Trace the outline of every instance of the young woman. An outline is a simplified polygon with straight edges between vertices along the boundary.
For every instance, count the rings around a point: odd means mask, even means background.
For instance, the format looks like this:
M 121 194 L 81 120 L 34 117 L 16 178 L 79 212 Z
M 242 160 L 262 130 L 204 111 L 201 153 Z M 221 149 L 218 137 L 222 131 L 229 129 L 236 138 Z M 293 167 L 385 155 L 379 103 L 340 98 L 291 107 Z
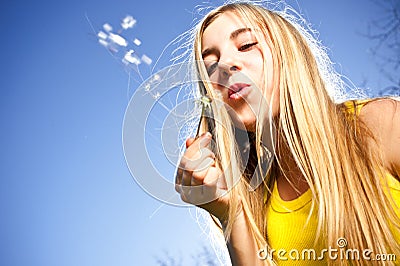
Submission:
M 334 72 L 326 55 L 312 36 L 283 15 L 249 3 L 236 3 L 225 5 L 209 13 L 197 27 L 194 45 L 194 56 L 201 81 L 200 91 L 211 99 L 213 103 L 224 102 L 225 108 L 212 107 L 212 119 L 208 118 L 202 123 L 204 132 L 199 138 L 189 138 L 186 142 L 187 148 L 180 163 L 176 178 L 176 189 L 184 201 L 205 209 L 214 217 L 224 233 L 233 265 L 287 264 L 291 265 L 334 264 L 389 264 L 397 261 L 382 261 L 387 254 L 400 255 L 400 223 L 399 219 L 400 189 L 400 102 L 390 98 L 336 103 L 328 91 L 343 89 L 341 83 Z M 247 157 L 243 151 L 243 135 L 248 138 Z M 272 164 L 268 164 L 269 151 L 274 153 Z M 261 175 L 262 185 L 251 185 Z

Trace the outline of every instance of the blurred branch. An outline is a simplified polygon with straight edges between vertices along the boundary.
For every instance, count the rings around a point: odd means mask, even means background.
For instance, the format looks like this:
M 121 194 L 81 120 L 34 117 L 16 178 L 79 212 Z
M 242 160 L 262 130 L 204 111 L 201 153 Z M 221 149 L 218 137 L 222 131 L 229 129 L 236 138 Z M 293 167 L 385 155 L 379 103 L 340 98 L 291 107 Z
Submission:
M 400 87 L 396 86 L 390 86 L 388 87 L 387 87 L 378 91 L 378 96 L 382 97 L 383 96 L 400 96 Z
M 164 255 L 165 256 L 161 257 L 156 256 L 156 261 L 157 265 L 162 266 L 182 266 L 182 259 L 181 257 L 177 258 L 177 259 L 171 256 L 168 252 L 168 251 L 165 250 L 163 251 Z
M 395 86 L 399 87 L 400 85 L 400 30 L 400 1 L 396 0 L 381 1 L 377 0 L 371 0 L 376 4 L 378 8 L 382 10 L 383 16 L 374 20 L 369 23 L 366 35 L 365 36 L 376 43 L 371 49 L 371 52 L 377 61 L 377 64 L 381 72 L 389 81 L 393 82 Z
M 192 255 L 193 259 L 196 261 L 196 265 L 199 266 L 219 266 L 219 264 L 217 264 L 218 259 L 217 259 L 215 254 L 210 248 L 203 245 L 202 250 L 197 256 Z
M 187 265 L 206 266 L 219 266 L 218 260 L 214 252 L 211 248 L 204 245 L 203 245 L 201 251 L 196 254 L 191 254 L 191 255 L 192 262 Z M 156 256 L 156 261 L 157 265 L 162 266 L 181 266 L 182 264 L 182 257 L 175 258 L 170 255 L 167 251 L 164 251 L 164 256 L 160 257 Z

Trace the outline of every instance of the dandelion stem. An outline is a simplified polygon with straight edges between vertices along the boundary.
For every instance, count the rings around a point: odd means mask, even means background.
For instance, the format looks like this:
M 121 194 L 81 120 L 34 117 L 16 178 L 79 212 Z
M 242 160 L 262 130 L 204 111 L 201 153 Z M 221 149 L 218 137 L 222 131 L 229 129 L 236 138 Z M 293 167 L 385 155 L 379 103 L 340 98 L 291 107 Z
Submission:
M 197 139 L 199 137 L 201 124 L 204 118 L 205 118 L 206 110 L 207 108 L 211 108 L 211 99 L 207 96 L 203 95 L 205 96 L 200 97 L 202 98 L 198 101 L 200 105 L 201 103 L 202 109 L 200 119 L 198 125 L 196 134 L 195 138 Z

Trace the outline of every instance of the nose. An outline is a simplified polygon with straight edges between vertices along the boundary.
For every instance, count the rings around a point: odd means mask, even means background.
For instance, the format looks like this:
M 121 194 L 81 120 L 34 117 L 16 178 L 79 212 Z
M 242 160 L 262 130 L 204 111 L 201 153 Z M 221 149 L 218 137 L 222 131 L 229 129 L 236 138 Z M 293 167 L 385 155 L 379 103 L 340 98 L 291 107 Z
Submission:
M 224 78 L 228 78 L 233 74 L 236 72 L 241 70 L 242 66 L 241 59 L 238 55 L 234 49 L 226 49 L 222 51 L 221 51 L 219 63 L 221 73 Z
M 222 76 L 222 78 L 227 79 L 236 72 L 240 71 L 240 67 L 239 64 L 234 62 L 235 61 L 229 61 L 231 62 L 223 61 L 225 62 L 221 62 L 219 65 Z

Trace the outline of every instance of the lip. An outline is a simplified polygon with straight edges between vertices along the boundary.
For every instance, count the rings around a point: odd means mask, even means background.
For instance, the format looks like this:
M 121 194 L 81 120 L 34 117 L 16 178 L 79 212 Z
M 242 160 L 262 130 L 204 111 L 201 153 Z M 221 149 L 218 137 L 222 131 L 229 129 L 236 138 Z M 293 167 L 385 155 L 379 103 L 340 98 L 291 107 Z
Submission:
M 228 98 L 231 99 L 236 100 L 241 98 L 247 95 L 249 91 L 250 84 L 244 83 L 235 83 L 229 87 L 228 94 Z

